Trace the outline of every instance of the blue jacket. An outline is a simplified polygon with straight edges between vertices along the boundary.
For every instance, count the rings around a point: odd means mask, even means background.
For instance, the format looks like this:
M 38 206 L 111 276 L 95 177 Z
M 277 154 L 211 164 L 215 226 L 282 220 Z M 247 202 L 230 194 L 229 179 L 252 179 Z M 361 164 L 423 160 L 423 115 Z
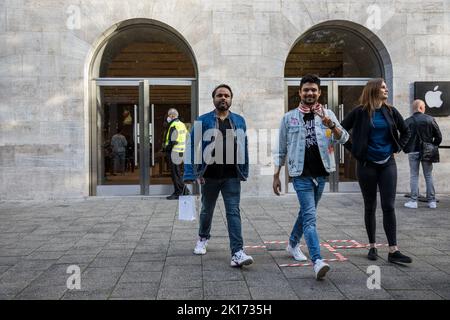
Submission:
M 280 167 L 284 165 L 287 157 L 288 159 L 288 168 L 289 176 L 293 177 L 300 176 L 303 171 L 305 154 L 306 130 L 304 126 L 303 114 L 297 108 L 285 114 L 281 122 L 278 144 L 274 151 L 274 165 Z M 336 143 L 343 144 L 348 140 L 349 136 L 348 132 L 341 126 L 333 112 L 329 109 L 325 109 L 326 114 L 336 125 L 342 132 L 340 139 L 336 140 L 331 132 L 322 122 L 319 116 L 315 115 L 315 129 L 317 140 L 319 150 L 324 167 L 327 172 L 334 172 L 336 168 L 333 145 Z
M 205 154 L 214 150 L 216 136 L 219 132 L 218 118 L 216 112 L 214 111 L 202 115 L 195 121 L 191 131 L 186 140 L 186 150 L 184 156 L 184 172 L 183 181 L 194 180 L 203 176 L 208 165 L 205 161 Z M 245 181 L 248 177 L 249 164 L 248 147 L 248 142 L 246 134 L 246 124 L 243 117 L 235 113 L 229 112 L 229 119 L 234 132 L 234 137 L 237 149 L 237 170 L 240 180 Z

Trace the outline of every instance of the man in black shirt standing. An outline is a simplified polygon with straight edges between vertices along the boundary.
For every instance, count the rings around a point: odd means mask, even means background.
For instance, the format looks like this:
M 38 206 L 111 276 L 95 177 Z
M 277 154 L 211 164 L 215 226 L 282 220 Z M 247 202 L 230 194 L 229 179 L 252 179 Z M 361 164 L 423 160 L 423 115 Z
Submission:
M 243 243 L 240 210 L 239 206 L 240 202 L 241 182 L 246 180 L 248 173 L 248 152 L 245 121 L 243 117 L 229 111 L 232 101 L 232 91 L 228 85 L 222 84 L 215 88 L 212 94 L 215 110 L 199 117 L 197 121 L 201 123 L 203 130 L 214 132 L 208 145 L 202 144 L 204 148 L 202 157 L 205 161 L 195 170 L 191 159 L 185 160 L 185 168 L 184 181 L 191 184 L 196 177 L 197 182 L 201 184 L 202 204 L 199 222 L 199 237 L 193 254 L 202 255 L 206 254 L 206 249 L 210 235 L 213 214 L 218 196 L 222 194 L 225 206 L 228 231 L 230 241 L 231 259 L 231 267 L 237 267 L 252 264 L 254 259 L 243 252 Z M 196 149 L 197 145 L 192 146 L 192 141 L 195 141 L 195 130 L 191 136 L 189 148 Z M 204 136 L 202 140 L 208 140 Z

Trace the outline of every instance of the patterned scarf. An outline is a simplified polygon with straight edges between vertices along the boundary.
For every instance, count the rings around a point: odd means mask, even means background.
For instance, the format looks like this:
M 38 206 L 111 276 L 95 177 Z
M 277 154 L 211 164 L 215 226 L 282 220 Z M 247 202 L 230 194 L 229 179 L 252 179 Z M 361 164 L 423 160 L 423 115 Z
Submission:
M 311 106 L 303 104 L 301 101 L 298 108 L 301 112 L 306 114 L 312 112 L 318 115 L 319 117 L 323 117 L 325 115 L 323 106 L 319 103 L 318 102 L 315 104 Z

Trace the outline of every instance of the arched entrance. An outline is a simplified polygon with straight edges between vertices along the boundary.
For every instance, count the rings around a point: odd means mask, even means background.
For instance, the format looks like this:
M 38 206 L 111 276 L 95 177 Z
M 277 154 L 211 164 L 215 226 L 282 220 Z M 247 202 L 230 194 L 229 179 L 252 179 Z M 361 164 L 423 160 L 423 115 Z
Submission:
M 369 30 L 362 26 L 349 21 L 328 21 L 315 26 L 302 35 L 293 46 L 286 60 L 285 69 L 285 81 L 287 96 L 286 111 L 296 108 L 300 101 L 298 94 L 300 80 L 303 75 L 311 73 L 316 74 L 321 78 L 321 103 L 331 109 L 337 116 L 340 121 L 358 104 L 358 99 L 366 82 L 372 78 L 384 77 L 389 87 L 390 93 L 390 99 L 392 99 L 392 65 L 387 51 L 380 40 Z M 335 150 L 337 172 L 330 175 L 326 189 L 331 192 L 359 190 L 356 175 L 356 163 L 350 153 L 341 146 Z M 292 185 L 288 182 L 288 190 L 293 190 Z
M 169 108 L 177 108 L 180 118 L 189 127 L 198 113 L 197 90 L 197 70 L 196 61 L 191 49 L 181 35 L 167 25 L 149 19 L 135 19 L 118 24 L 100 43 L 90 66 L 91 91 L 90 108 L 90 195 L 163 195 L 172 193 L 173 189 L 169 170 L 162 147 L 167 123 L 165 119 Z M 120 131 L 127 141 L 125 160 L 111 153 L 111 141 L 113 136 Z

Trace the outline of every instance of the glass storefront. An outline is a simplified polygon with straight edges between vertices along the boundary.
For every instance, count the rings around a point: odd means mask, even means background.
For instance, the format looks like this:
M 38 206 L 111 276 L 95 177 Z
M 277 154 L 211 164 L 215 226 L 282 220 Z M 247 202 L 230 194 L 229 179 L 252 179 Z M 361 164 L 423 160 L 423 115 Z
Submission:
M 189 128 L 197 113 L 196 84 L 196 74 L 193 56 L 183 41 L 172 33 L 159 27 L 143 26 L 126 27 L 113 36 L 104 46 L 99 67 L 99 77 L 95 79 L 96 102 L 97 106 L 95 115 L 96 131 L 96 142 L 93 146 L 96 157 L 95 166 L 96 186 L 93 192 L 97 195 L 132 195 L 147 194 L 160 195 L 172 193 L 173 186 L 165 153 L 162 149 L 167 126 L 167 111 L 171 108 L 177 109 L 180 118 Z M 127 144 L 125 155 L 120 157 L 112 151 L 111 140 L 118 132 L 125 137 Z M 139 87 L 145 79 L 146 87 Z

